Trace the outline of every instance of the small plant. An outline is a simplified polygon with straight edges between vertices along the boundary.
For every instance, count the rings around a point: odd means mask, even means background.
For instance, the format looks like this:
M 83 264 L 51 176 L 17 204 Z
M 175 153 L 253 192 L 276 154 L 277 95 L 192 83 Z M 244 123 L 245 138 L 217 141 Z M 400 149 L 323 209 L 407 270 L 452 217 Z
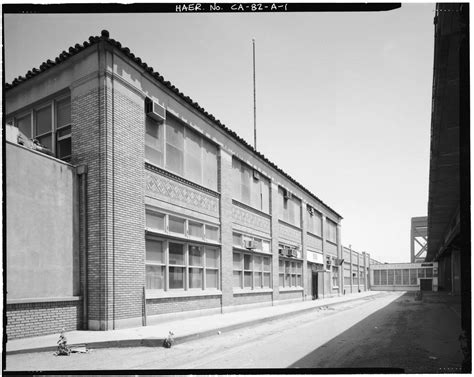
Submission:
M 164 339 L 163 343 L 163 347 L 167 348 L 171 348 L 175 340 L 174 341 L 174 337 L 173 339 L 174 333 L 170 331 L 166 339 Z
M 71 351 L 68 345 L 67 344 L 67 339 L 64 334 L 65 330 L 66 329 L 63 329 L 60 334 L 60 336 L 58 342 L 57 341 L 58 346 L 57 350 L 56 355 L 65 356 L 69 356 Z

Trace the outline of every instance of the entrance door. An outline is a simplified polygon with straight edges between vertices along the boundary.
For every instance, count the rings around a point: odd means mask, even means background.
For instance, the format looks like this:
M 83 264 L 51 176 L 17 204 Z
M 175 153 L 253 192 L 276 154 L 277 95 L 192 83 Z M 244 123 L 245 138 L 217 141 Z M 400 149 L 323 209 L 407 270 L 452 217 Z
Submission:
M 318 298 L 318 273 L 314 271 L 312 271 L 312 296 L 313 300 Z
M 432 279 L 420 279 L 420 290 L 423 291 L 432 291 Z

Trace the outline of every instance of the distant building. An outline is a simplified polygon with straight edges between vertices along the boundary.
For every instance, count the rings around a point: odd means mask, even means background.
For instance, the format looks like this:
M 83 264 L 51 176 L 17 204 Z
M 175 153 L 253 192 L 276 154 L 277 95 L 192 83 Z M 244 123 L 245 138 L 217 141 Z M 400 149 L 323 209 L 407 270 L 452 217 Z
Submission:
M 425 262 L 423 263 L 389 263 L 372 265 L 370 271 L 370 280 L 371 290 L 392 291 L 432 291 L 436 292 L 438 289 L 438 262 Z
M 341 243 L 341 215 L 288 175 L 119 43 L 103 31 L 101 36 L 69 48 L 53 61 L 49 60 L 5 87 L 5 116 L 9 127 L 6 149 L 7 187 L 7 334 L 10 339 L 76 329 L 107 330 L 140 325 L 191 315 L 201 315 L 245 308 L 343 294 L 345 289 L 354 292 L 368 289 L 369 254 L 349 252 L 350 276 L 343 275 L 344 258 Z M 29 141 L 20 146 L 18 135 Z

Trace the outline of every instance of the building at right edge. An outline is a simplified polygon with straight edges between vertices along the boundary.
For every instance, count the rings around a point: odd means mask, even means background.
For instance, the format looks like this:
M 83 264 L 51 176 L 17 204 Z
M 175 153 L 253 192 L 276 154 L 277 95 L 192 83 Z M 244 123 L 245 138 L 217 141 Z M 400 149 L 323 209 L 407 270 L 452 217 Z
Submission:
M 468 256 L 471 248 L 463 249 L 461 233 L 461 193 L 461 170 L 462 160 L 469 164 L 469 159 L 461 159 L 461 140 L 469 130 L 469 109 L 464 107 L 463 102 L 469 104 L 469 92 L 461 87 L 464 81 L 469 86 L 469 80 L 464 71 L 469 69 L 469 61 L 463 68 L 465 58 L 464 54 L 468 53 L 468 4 L 436 4 L 435 29 L 434 63 L 432 106 L 428 214 L 428 240 L 426 262 L 437 261 L 439 265 L 439 289 L 457 294 L 461 293 L 462 288 L 461 284 L 462 278 L 461 267 L 463 255 Z

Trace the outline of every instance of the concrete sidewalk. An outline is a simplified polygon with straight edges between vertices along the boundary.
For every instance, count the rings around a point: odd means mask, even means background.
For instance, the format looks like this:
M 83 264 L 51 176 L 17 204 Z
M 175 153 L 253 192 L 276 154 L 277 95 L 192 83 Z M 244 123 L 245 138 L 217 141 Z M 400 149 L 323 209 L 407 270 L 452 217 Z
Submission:
M 383 293 L 369 291 L 367 292 L 357 293 L 336 297 L 263 307 L 214 315 L 203 316 L 164 322 L 156 325 L 107 331 L 72 331 L 65 334 L 69 346 L 84 345 L 88 348 L 101 348 L 147 346 L 161 346 L 170 331 L 174 333 L 175 342 L 180 343 L 193 339 L 214 335 L 219 331 L 223 332 L 253 325 L 269 320 L 277 319 L 313 310 L 317 308 L 360 299 Z M 11 340 L 6 343 L 6 355 L 22 353 L 52 351 L 56 351 L 59 334 Z

